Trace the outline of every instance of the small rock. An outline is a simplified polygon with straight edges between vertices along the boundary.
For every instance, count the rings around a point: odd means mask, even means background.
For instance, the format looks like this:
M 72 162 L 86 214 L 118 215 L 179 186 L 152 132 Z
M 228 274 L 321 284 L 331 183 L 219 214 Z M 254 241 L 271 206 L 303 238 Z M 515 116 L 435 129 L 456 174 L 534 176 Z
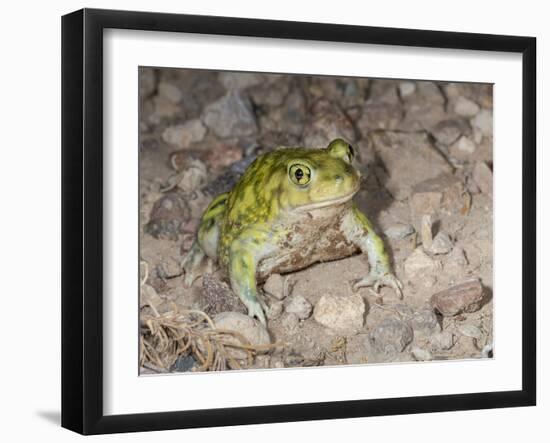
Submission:
M 154 124 L 158 124 L 164 119 L 172 119 L 176 117 L 176 116 L 182 119 L 185 117 L 185 113 L 183 109 L 179 104 L 175 104 L 164 97 L 157 95 L 153 97 L 154 108 L 154 112 L 149 116 L 149 120 Z
M 423 132 L 408 133 L 387 131 L 368 133 L 376 153 L 388 174 L 388 180 L 383 184 L 397 200 L 403 200 L 408 197 L 415 186 L 428 179 L 434 179 L 442 174 L 448 174 L 452 173 L 452 167 L 443 156 L 433 145 L 428 135 Z
M 471 123 L 474 128 L 479 130 L 483 136 L 493 136 L 493 115 L 492 111 L 486 109 L 482 109 L 474 118 L 471 119 Z
M 210 274 L 204 274 L 202 280 L 202 293 L 205 305 L 203 311 L 212 316 L 219 313 L 229 311 L 238 312 L 243 314 L 247 314 L 247 309 L 237 296 L 233 292 L 227 284 L 217 279 Z
M 272 296 L 278 300 L 282 300 L 289 294 L 285 292 L 285 286 L 287 285 L 286 281 L 287 277 L 284 277 L 279 274 L 271 274 L 267 279 L 264 284 L 263 289 L 266 293 Z
M 411 353 L 415 359 L 415 360 L 420 361 L 429 361 L 433 360 L 433 357 L 430 351 L 421 348 L 417 346 L 413 346 L 411 349 Z
M 203 140 L 207 130 L 199 119 L 194 119 L 186 122 L 186 123 L 169 127 L 165 129 L 162 135 L 163 140 L 168 143 L 179 148 L 184 149 L 188 148 L 193 143 Z
M 408 318 L 408 323 L 410 324 L 414 331 L 420 331 L 426 333 L 430 333 L 436 331 L 440 331 L 441 328 L 437 317 L 432 308 L 424 308 L 416 311 Z
M 463 123 L 459 120 L 443 120 L 434 126 L 431 130 L 432 134 L 438 142 L 446 146 L 449 146 L 455 142 L 464 133 L 466 129 Z
M 430 336 L 430 342 L 434 351 L 447 350 L 451 349 L 454 345 L 454 336 L 451 332 L 447 331 L 441 331 L 443 332 L 438 332 Z
M 481 283 L 477 278 L 451 287 L 435 294 L 431 298 L 431 305 L 444 316 L 453 316 L 465 312 L 474 312 L 480 308 L 483 300 L 483 291 Z
M 266 313 L 267 318 L 270 320 L 274 320 L 278 318 L 282 315 L 283 311 L 283 302 L 281 301 L 275 301 L 270 304 L 268 309 Z
M 415 231 L 414 226 L 407 224 L 398 223 L 391 226 L 383 232 L 388 238 L 397 240 L 402 239 L 414 233 Z
M 315 306 L 313 316 L 318 323 L 335 332 L 348 335 L 353 335 L 360 331 L 363 327 L 364 322 L 365 306 L 363 299 L 359 294 L 353 294 L 349 296 L 327 295 L 323 295 Z
M 145 227 L 145 231 L 157 239 L 162 238 L 173 240 L 177 240 L 180 232 L 180 227 L 189 220 L 190 214 L 189 208 L 185 200 L 176 193 L 172 192 L 166 194 L 156 201 L 152 209 L 149 217 L 149 221 Z
M 357 123 L 358 127 L 363 134 L 365 134 L 373 130 L 393 130 L 397 129 L 403 117 L 403 113 L 401 105 L 397 103 L 378 102 L 370 100 L 363 106 L 362 114 Z
M 146 306 L 150 306 L 156 309 L 165 301 L 160 297 L 155 289 L 151 286 L 147 284 L 143 284 L 140 289 L 140 308 Z
M 263 106 L 276 107 L 282 105 L 289 91 L 290 86 L 288 81 L 284 78 L 271 82 L 263 82 L 251 88 L 247 91 L 253 103 L 258 106 Z
M 399 89 L 401 97 L 406 97 L 412 95 L 415 91 L 416 90 L 416 86 L 414 82 L 406 81 L 404 81 L 399 83 Z
M 224 312 L 216 315 L 213 319 L 214 324 L 216 329 L 221 329 L 238 332 L 253 346 L 269 345 L 271 342 L 268 331 L 261 323 L 244 314 L 236 312 Z M 247 359 L 247 353 L 243 350 L 227 347 L 228 352 L 235 358 L 240 359 Z M 228 338 L 231 342 L 238 343 L 242 343 L 236 338 Z
M 298 329 L 299 323 L 299 319 L 297 315 L 293 313 L 285 313 L 281 321 L 282 328 L 288 333 L 294 333 Z
M 478 104 L 473 101 L 466 98 L 462 96 L 458 96 L 458 97 L 455 103 L 454 109 L 455 113 L 463 117 L 469 118 L 475 116 L 481 110 Z
M 488 195 L 492 198 L 493 194 L 493 174 L 491 170 L 488 165 L 484 162 L 477 162 L 474 168 L 472 177 L 474 181 L 482 192 Z
M 428 251 L 436 255 L 443 254 L 447 254 L 451 251 L 453 247 L 453 243 L 448 234 L 443 232 L 439 232 L 435 237 Z
M 197 191 L 206 183 L 207 175 L 208 177 L 206 166 L 203 162 L 197 159 L 191 159 L 187 161 L 187 166 L 184 170 L 169 177 L 167 185 L 162 191 L 165 192 L 174 189 L 176 186 L 187 192 Z
M 256 73 L 240 72 L 223 72 L 219 74 L 219 80 L 227 90 L 243 90 L 250 87 L 261 83 L 263 79 L 261 74 Z
M 158 95 L 164 98 L 170 102 L 174 104 L 179 103 L 182 99 L 183 95 L 181 90 L 176 86 L 170 83 L 162 81 L 158 85 Z
M 311 314 L 313 309 L 311 303 L 301 295 L 297 295 L 286 299 L 285 308 L 286 312 L 296 314 L 300 320 L 304 320 L 308 318 Z
M 466 136 L 461 136 L 456 143 L 452 144 L 450 148 L 450 153 L 456 158 L 461 160 L 466 159 L 472 154 L 476 151 L 476 145 L 473 140 Z
M 180 356 L 175 362 L 170 369 L 171 372 L 189 372 L 197 365 L 197 361 L 195 359 L 192 355 L 189 354 L 184 356 Z
M 451 174 L 443 174 L 436 177 L 416 184 L 412 190 L 412 195 L 409 201 L 409 205 L 414 226 L 419 229 L 421 225 L 421 218 L 428 213 L 436 218 L 447 213 L 464 213 L 465 208 L 469 207 L 470 197 L 460 179 Z
M 225 168 L 234 164 L 242 159 L 243 151 L 241 147 L 230 143 L 217 143 L 209 147 L 203 158 L 209 166 L 210 176 L 216 175 Z
M 357 138 L 353 123 L 340 107 L 333 103 L 325 99 L 320 99 L 312 104 L 307 114 L 308 120 L 305 125 L 302 136 L 304 145 L 315 148 L 320 147 L 324 148 L 335 138 L 340 137 L 353 144 Z
M 236 90 L 230 90 L 224 97 L 209 105 L 205 109 L 202 116 L 202 120 L 206 126 L 214 132 L 217 136 L 221 138 L 250 136 L 256 134 L 258 129 L 252 107 L 248 99 L 242 96 Z
M 421 239 L 423 247 L 427 252 L 432 247 L 433 237 L 433 225 L 431 215 L 427 214 L 422 217 L 421 222 Z
M 480 329 L 476 326 L 471 324 L 463 324 L 458 327 L 458 331 L 463 335 L 469 337 L 474 338 L 479 340 L 483 335 L 483 334 Z
M 405 260 L 404 265 L 405 273 L 410 279 L 414 279 L 419 276 L 423 279 L 431 276 L 441 269 L 441 264 L 430 257 L 419 247 Z
M 455 246 L 449 254 L 447 255 L 446 259 L 445 266 L 460 268 L 468 265 L 468 261 L 465 255 L 464 250 L 460 247 Z
M 402 352 L 413 340 L 413 331 L 410 325 L 396 318 L 387 318 L 381 321 L 370 333 L 369 338 L 371 343 L 376 350 L 387 355 L 390 355 Z

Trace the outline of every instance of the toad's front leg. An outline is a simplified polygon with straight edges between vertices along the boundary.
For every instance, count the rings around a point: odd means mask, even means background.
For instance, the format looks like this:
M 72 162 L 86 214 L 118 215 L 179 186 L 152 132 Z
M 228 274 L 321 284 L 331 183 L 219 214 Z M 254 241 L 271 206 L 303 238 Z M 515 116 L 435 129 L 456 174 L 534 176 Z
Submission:
M 266 326 L 266 318 L 264 312 L 267 308 L 262 299 L 258 297 L 256 277 L 257 261 L 257 254 L 247 241 L 239 240 L 235 240 L 231 246 L 229 256 L 229 266 L 228 266 L 230 282 L 234 293 L 238 295 L 242 302 L 247 307 L 249 316 L 258 318 L 263 325 Z
M 342 222 L 342 230 L 348 241 L 352 242 L 360 248 L 363 253 L 367 254 L 370 266 L 370 274 L 354 282 L 353 286 L 353 290 L 367 286 L 372 286 L 377 293 L 381 286 L 388 286 L 394 289 L 401 299 L 403 296 L 402 291 L 403 287 L 402 283 L 396 278 L 391 269 L 389 257 L 385 249 L 384 242 L 376 233 L 372 224 L 364 214 L 354 205 L 352 209 L 344 218 Z

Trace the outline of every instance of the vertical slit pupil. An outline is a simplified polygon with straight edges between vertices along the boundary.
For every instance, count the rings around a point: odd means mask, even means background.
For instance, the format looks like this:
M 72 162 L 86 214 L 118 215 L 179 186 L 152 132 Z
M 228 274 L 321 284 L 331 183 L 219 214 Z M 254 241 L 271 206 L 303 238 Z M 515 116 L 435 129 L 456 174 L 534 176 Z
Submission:
M 304 174 L 302 170 L 303 169 L 297 169 L 295 172 L 295 176 L 297 180 L 301 180 L 303 178 Z

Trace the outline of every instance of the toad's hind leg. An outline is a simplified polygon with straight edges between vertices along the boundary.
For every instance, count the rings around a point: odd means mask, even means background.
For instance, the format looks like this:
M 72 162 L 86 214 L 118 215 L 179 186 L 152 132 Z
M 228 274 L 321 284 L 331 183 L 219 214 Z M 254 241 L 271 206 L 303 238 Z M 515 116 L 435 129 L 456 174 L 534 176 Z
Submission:
M 203 214 L 198 232 L 191 248 L 183 260 L 181 265 L 185 272 L 185 276 L 184 283 L 189 286 L 201 275 L 205 258 L 212 260 L 217 260 L 217 251 L 219 239 L 221 218 L 225 210 L 225 205 L 228 193 L 217 197 L 212 201 Z

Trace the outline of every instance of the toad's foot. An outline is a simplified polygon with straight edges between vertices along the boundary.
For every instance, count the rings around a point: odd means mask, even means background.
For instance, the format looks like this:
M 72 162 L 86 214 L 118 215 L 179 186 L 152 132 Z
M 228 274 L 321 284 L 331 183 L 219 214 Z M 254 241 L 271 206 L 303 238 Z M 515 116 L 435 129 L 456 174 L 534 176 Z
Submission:
M 257 299 L 247 299 L 244 303 L 248 310 L 248 315 L 251 317 L 255 317 L 261 322 L 263 326 L 266 326 L 266 319 L 262 305 Z
M 357 291 L 361 287 L 373 286 L 374 291 L 378 293 L 381 286 L 386 286 L 390 287 L 395 290 L 401 300 L 403 297 L 403 292 L 402 294 L 403 285 L 393 274 L 389 273 L 384 274 L 380 275 L 378 274 L 370 273 L 369 275 L 361 279 L 352 282 L 352 287 L 353 291 Z

